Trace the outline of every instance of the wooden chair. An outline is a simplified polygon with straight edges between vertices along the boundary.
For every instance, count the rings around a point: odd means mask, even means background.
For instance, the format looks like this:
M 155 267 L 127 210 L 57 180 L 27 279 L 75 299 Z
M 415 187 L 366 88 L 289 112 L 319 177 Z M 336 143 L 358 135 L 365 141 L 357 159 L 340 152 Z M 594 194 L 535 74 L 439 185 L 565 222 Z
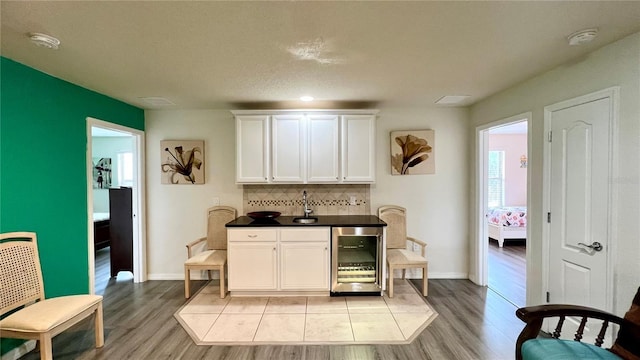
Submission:
M 423 295 L 427 297 L 428 291 L 428 262 L 425 256 L 426 243 L 406 235 L 406 209 L 402 207 L 393 205 L 381 206 L 378 210 L 378 217 L 387 223 L 386 232 L 386 249 L 387 266 L 389 277 L 387 292 L 390 298 L 393 297 L 393 274 L 395 269 L 402 269 L 402 279 L 405 279 L 406 271 L 407 268 L 421 268 L 423 273 Z M 422 247 L 421 252 L 421 256 L 407 249 L 407 241 L 410 241 Z
M 526 323 L 516 342 L 516 360 L 559 359 L 640 359 L 640 287 L 635 296 L 630 310 L 621 318 L 613 314 L 593 308 L 574 305 L 564 305 L 552 304 L 519 308 L 515 315 Z M 581 319 L 573 340 L 559 340 L 566 317 L 574 317 Z M 620 327 L 617 338 L 611 349 L 601 349 L 609 323 L 618 324 Z M 558 322 L 550 338 L 538 338 L 544 318 L 557 317 Z M 586 325 L 598 329 L 599 324 L 599 331 L 593 345 L 581 342 Z
M 85 318 L 95 314 L 95 347 L 100 348 L 104 343 L 102 295 L 72 295 L 45 299 L 44 287 L 37 246 L 36 234 L 31 232 L 13 232 L 0 235 L 0 319 L 0 337 L 33 340 L 37 341 L 40 348 L 41 359 L 52 359 L 52 338 Z
M 225 285 L 225 268 L 227 260 L 227 234 L 225 224 L 230 221 L 235 219 L 237 215 L 236 209 L 226 206 L 215 206 L 208 209 L 208 215 L 207 236 L 192 242 L 186 245 L 187 249 L 188 258 L 184 265 L 185 267 L 185 298 L 190 298 L 190 270 L 207 270 L 208 280 L 211 280 L 211 270 L 218 270 L 220 275 L 220 295 L 222 299 L 226 296 Z M 193 247 L 205 241 L 207 246 L 206 250 L 197 254 L 193 255 Z

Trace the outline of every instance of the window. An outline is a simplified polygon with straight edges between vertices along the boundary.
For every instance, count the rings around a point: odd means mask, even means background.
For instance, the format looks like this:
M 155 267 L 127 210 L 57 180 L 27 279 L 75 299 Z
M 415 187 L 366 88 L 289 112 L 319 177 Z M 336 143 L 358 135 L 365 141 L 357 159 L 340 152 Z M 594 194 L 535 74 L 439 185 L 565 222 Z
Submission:
M 118 171 L 118 182 L 119 186 L 133 186 L 133 154 L 130 152 L 123 152 L 117 154 L 118 164 L 117 163 Z
M 504 167 L 505 151 L 489 151 L 488 164 L 488 208 L 504 206 L 504 192 L 505 184 Z

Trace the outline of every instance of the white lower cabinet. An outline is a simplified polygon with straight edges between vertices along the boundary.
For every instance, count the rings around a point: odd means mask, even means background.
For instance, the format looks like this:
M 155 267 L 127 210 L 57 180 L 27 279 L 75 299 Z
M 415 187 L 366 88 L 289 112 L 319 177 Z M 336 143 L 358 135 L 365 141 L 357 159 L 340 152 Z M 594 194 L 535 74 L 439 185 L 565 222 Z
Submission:
M 229 276 L 228 285 L 230 291 L 237 290 L 277 290 L 277 242 L 229 242 L 228 247 L 227 259 Z
M 328 291 L 330 286 L 330 256 L 329 252 L 330 236 L 330 227 L 313 227 L 305 228 L 297 227 L 295 228 L 281 228 L 279 240 L 280 247 L 279 258 L 280 271 L 279 282 L 281 290 L 307 290 Z
M 228 282 L 230 291 L 330 291 L 330 228 L 326 227 L 298 228 L 290 228 L 284 227 L 268 229 L 269 233 L 264 228 L 254 233 L 246 228 L 228 230 Z M 278 241 L 271 241 L 275 235 Z

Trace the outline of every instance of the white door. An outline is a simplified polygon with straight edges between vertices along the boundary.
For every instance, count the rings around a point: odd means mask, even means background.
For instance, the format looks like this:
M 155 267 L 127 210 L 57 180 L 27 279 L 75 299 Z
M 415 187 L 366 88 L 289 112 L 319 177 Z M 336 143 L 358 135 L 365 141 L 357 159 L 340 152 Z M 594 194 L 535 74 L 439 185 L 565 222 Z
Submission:
M 612 148 L 611 137 L 613 118 L 613 98 L 609 96 L 591 96 L 546 108 L 546 120 L 551 131 L 549 138 L 549 176 L 548 253 L 549 264 L 548 275 L 548 302 L 574 304 L 609 310 L 611 302 L 608 290 L 611 276 L 607 262 L 611 238 L 609 220 L 611 216 L 610 190 Z M 570 337 L 569 329 L 562 334 Z M 586 329 L 585 338 L 591 337 Z
M 227 256 L 228 270 L 228 287 L 230 291 L 243 290 L 277 290 L 277 246 L 276 242 L 238 242 L 230 241 L 228 244 Z
M 370 183 L 375 181 L 375 115 L 346 115 L 342 117 L 342 146 L 341 150 L 342 174 L 342 182 L 349 183 Z
M 280 290 L 317 290 L 315 291 L 329 290 L 329 275 L 330 271 L 329 266 L 329 246 L 328 241 L 309 241 L 305 242 L 280 242 Z
M 239 183 L 267 183 L 269 174 L 269 116 L 265 115 L 236 116 L 236 181 Z
M 272 181 L 275 182 L 299 183 L 304 182 L 305 176 L 305 159 L 306 155 L 305 136 L 305 124 L 303 115 L 273 115 L 272 120 Z
M 307 115 L 308 123 L 308 133 L 307 137 L 309 154 L 308 154 L 307 179 L 309 183 L 336 182 L 339 180 L 338 168 L 339 168 L 339 115 Z

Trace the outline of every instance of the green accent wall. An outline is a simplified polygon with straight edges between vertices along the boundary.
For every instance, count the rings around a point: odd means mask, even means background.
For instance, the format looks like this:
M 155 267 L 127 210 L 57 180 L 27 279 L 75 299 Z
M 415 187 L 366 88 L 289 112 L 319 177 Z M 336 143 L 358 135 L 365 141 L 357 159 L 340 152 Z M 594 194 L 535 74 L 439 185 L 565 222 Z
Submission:
M 88 263 L 87 182 L 86 156 L 87 140 L 87 116 L 144 131 L 144 110 L 51 76 L 6 58 L 0 56 L 0 232 L 23 231 L 32 231 L 37 233 L 46 297 L 89 293 Z M 3 339 L 0 345 L 3 354 L 14 347 Z

